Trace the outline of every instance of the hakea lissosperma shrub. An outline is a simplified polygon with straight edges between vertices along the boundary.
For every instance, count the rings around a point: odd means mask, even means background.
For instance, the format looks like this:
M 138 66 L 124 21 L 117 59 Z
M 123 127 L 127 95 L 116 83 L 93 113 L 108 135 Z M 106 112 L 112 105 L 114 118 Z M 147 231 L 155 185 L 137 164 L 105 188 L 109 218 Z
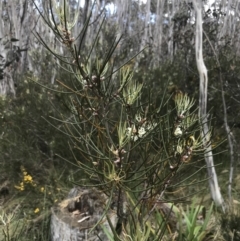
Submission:
M 58 79 L 60 100 L 69 108 L 69 115 L 63 115 L 57 128 L 71 138 L 69 146 L 76 160 L 76 165 L 84 176 L 84 180 L 80 180 L 77 184 L 87 186 L 95 186 L 104 191 L 109 196 L 109 204 L 107 210 L 114 202 L 120 225 L 123 231 L 126 224 L 140 222 L 140 225 L 133 225 L 130 231 L 132 236 L 145 226 L 149 217 L 164 198 L 164 193 L 171 184 L 175 176 L 185 164 L 190 162 L 191 158 L 201 150 L 202 144 L 199 134 L 198 118 L 193 100 L 183 93 L 174 94 L 171 98 L 163 93 L 161 102 L 154 107 L 150 94 L 147 99 L 141 96 L 145 83 L 140 83 L 134 78 L 134 74 L 129 68 L 124 66 L 114 65 L 114 53 L 121 39 L 115 39 L 105 51 L 105 56 L 98 55 L 97 46 L 102 45 L 99 41 L 99 34 L 105 23 L 103 17 L 101 23 L 100 18 L 96 21 L 89 16 L 86 23 L 77 36 L 73 36 L 72 28 L 75 23 L 69 16 L 69 7 L 66 0 L 62 6 L 50 3 L 49 7 L 52 11 L 41 14 L 64 50 L 64 54 L 53 52 L 41 36 L 37 34 L 40 41 L 45 47 L 49 49 L 68 74 L 68 78 Z M 82 44 L 88 30 L 90 19 L 97 30 L 95 38 L 88 48 Z M 149 233 L 153 232 L 152 228 L 148 229 Z M 95 10 L 94 6 L 91 11 Z

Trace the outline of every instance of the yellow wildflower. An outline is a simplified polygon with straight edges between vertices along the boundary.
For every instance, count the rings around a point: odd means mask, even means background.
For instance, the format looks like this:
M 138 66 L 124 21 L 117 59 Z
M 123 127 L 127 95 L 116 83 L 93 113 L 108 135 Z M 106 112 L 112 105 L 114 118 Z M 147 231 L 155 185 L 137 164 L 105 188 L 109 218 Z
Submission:
M 21 191 L 22 191 L 26 188 L 24 188 L 24 183 L 22 181 L 19 186 L 15 185 L 15 188 Z
M 38 208 L 37 207 L 34 211 L 34 213 L 36 213 L 40 212 L 40 209 Z
M 30 175 L 26 175 L 25 177 L 24 175 L 24 182 L 28 183 L 32 183 L 32 181 L 33 181 L 31 176 Z
M 17 185 L 16 184 L 15 188 L 21 191 L 25 190 L 25 188 L 24 184 L 30 184 L 35 187 L 36 185 L 33 180 L 32 176 L 30 174 L 29 176 L 26 170 L 22 165 L 21 167 L 21 171 L 23 175 L 22 180 L 22 181 L 19 186 Z

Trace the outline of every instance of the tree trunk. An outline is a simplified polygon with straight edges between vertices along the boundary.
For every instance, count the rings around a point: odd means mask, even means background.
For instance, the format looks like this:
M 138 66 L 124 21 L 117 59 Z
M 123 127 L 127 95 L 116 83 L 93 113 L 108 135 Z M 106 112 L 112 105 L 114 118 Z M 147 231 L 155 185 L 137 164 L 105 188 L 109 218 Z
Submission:
M 102 226 L 104 226 L 111 234 L 111 229 L 104 213 L 107 208 L 108 199 L 106 195 L 102 192 L 94 188 L 90 189 L 86 189 L 78 187 L 76 187 L 70 190 L 68 197 L 56 206 L 52 208 L 51 227 L 51 240 L 54 241 L 95 241 L 104 240 L 102 241 L 109 240 L 103 231 Z M 109 209 L 107 213 L 114 228 L 117 224 L 117 216 L 114 210 Z
M 202 32 L 203 34 L 202 25 L 203 20 L 202 17 L 202 1 L 195 0 L 194 5 L 196 13 L 196 40 L 195 44 L 196 58 L 197 66 L 200 78 L 199 93 L 199 117 L 202 127 L 202 140 L 205 151 L 204 155 L 207 166 L 208 175 L 209 179 L 209 184 L 212 198 L 217 206 L 221 206 L 223 210 L 225 210 L 224 205 L 224 201 L 221 194 L 220 189 L 218 185 L 218 180 L 214 165 L 211 143 L 210 138 L 210 133 L 208 125 L 207 106 L 208 79 L 207 69 L 204 62 L 203 58 L 202 47 Z

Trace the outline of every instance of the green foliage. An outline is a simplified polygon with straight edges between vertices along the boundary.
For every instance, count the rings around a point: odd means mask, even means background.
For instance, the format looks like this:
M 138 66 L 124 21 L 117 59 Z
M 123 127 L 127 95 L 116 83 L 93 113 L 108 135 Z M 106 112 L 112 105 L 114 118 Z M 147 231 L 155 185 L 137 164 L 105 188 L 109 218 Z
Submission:
M 35 33 L 39 40 L 50 52 L 46 56 L 46 63 L 42 63 L 44 71 L 39 79 L 31 75 L 27 76 L 19 87 L 18 95 L 16 100 L 1 99 L 2 120 L 1 151 L 1 164 L 14 181 L 14 186 L 20 197 L 24 196 L 28 191 L 38 197 L 36 202 L 29 202 L 28 208 L 33 210 L 26 214 L 35 219 L 35 214 L 41 217 L 43 208 L 48 208 L 63 195 L 55 191 L 65 186 L 58 177 L 63 173 L 63 179 L 85 187 L 95 186 L 107 194 L 109 201 L 105 211 L 111 207 L 117 214 L 119 221 L 117 228 L 113 226 L 108 216 L 110 228 L 102 227 L 110 240 L 176 240 L 169 223 L 173 221 L 175 226 L 179 225 L 179 240 L 203 240 L 207 237 L 209 221 L 213 206 L 200 226 L 197 217 L 204 207 L 195 204 L 177 213 L 177 208 L 174 204 L 167 213 L 162 213 L 161 206 L 175 198 L 174 203 L 185 200 L 187 194 L 183 191 L 175 196 L 168 193 L 193 185 L 191 181 L 199 170 L 192 166 L 197 163 L 202 168 L 201 158 L 204 151 L 199 133 L 200 128 L 195 103 L 197 97 L 198 79 L 195 65 L 185 48 L 177 54 L 173 61 L 167 61 L 154 71 L 140 65 L 141 69 L 137 70 L 138 74 L 133 72 L 134 58 L 124 62 L 126 48 L 121 56 L 117 54 L 121 38 L 113 37 L 115 25 L 105 29 L 106 24 L 104 16 L 99 15 L 97 21 L 90 15 L 78 35 L 72 36 L 78 13 L 70 15 L 66 0 L 63 7 L 50 1 L 41 15 L 54 34 L 62 52 L 55 53 L 40 34 Z M 48 240 L 49 236 L 44 236 L 48 228 L 49 218 L 48 211 L 41 222 L 30 226 L 33 232 L 41 225 L 41 229 L 33 239 Z M 48 84 L 51 77 L 48 73 L 53 59 L 57 59 L 60 69 L 56 86 Z M 90 22 L 94 22 L 96 29 L 95 39 L 85 42 Z M 110 39 L 103 43 L 98 38 L 102 32 Z M 33 51 L 31 55 L 36 62 L 40 53 Z M 40 200 L 44 196 L 45 206 L 40 206 Z M 215 96 L 216 92 L 210 91 L 210 97 Z M 171 219 L 171 214 L 180 220 Z M 59 156 L 67 162 L 60 161 Z M 180 225 L 185 222 L 186 228 Z M 71 165 L 76 171 L 71 170 Z M 19 235 L 9 234 L 14 237 Z
M 8 205 L 0 207 L 0 241 L 13 241 L 17 240 L 22 241 L 39 240 L 43 240 L 45 241 L 50 240 L 50 232 L 49 228 L 50 220 L 50 213 L 51 212 L 47 211 L 48 205 L 45 198 L 41 200 L 44 205 L 43 208 L 46 208 L 46 210 L 41 210 L 41 214 L 39 216 L 39 209 L 35 211 L 35 215 L 26 213 L 23 216 L 23 210 L 27 211 L 31 208 L 27 208 L 22 204 L 27 201 L 23 198 L 21 199 L 15 196 L 15 200 L 8 200 Z
M 0 240 L 21 240 L 25 241 L 30 240 L 50 240 L 49 231 L 50 209 L 54 203 L 63 198 L 69 185 L 67 181 L 72 171 L 69 163 L 63 163 L 57 158 L 55 153 L 59 153 L 62 155 L 71 156 L 70 152 L 67 146 L 67 138 L 60 140 L 60 132 L 50 127 L 46 120 L 50 116 L 57 117 L 58 113 L 52 104 L 56 103 L 56 95 L 46 89 L 35 84 L 32 80 L 41 82 L 42 81 L 29 74 L 22 77 L 22 80 L 18 87 L 17 95 L 15 99 L 1 97 L 0 102 L 0 111 L 1 115 L 0 122 L 1 128 L 0 151 L 1 155 L 0 160 L 0 190 L 7 190 L 5 194 L 1 195 L 1 199 L 0 214 L 2 218 L 0 225 Z M 61 113 L 66 113 L 66 108 L 60 104 L 58 110 L 62 109 Z
M 187 206 L 187 210 L 185 211 L 181 210 L 178 214 L 178 222 L 179 236 L 180 234 L 179 240 L 194 241 L 211 240 L 211 232 L 214 227 L 215 226 L 211 226 L 210 219 L 212 214 L 213 208 L 213 203 L 212 203 L 208 212 L 206 216 L 206 211 L 205 207 L 200 205 L 196 205 L 195 203 L 192 203 L 191 207 Z
M 160 101 L 152 104 L 157 98 L 142 96 L 142 92 L 146 87 L 146 82 L 135 79 L 133 73 L 127 65 L 131 60 L 122 65 L 114 64 L 116 63 L 114 54 L 121 39 L 115 38 L 109 46 L 102 46 L 98 38 L 104 23 L 104 16 L 99 23 L 92 46 L 82 46 L 91 18 L 90 14 L 84 27 L 79 34 L 79 40 L 75 42 L 76 36 L 72 36 L 71 29 L 73 25 L 67 13 L 67 2 L 63 1 L 66 8 L 61 9 L 61 14 L 56 11 L 60 23 L 56 24 L 57 20 L 52 11 L 50 17 L 43 17 L 46 23 L 60 41 L 65 53 L 54 53 L 39 34 L 38 38 L 42 43 L 61 64 L 70 77 L 58 80 L 59 88 L 59 99 L 70 111 L 71 115 L 61 115 L 61 118 L 54 118 L 64 129 L 64 133 L 70 140 L 69 145 L 76 162 L 75 166 L 84 174 L 84 178 L 80 179 L 76 184 L 87 187 L 94 186 L 103 191 L 109 197 L 109 203 L 115 203 L 114 208 L 117 214 L 119 229 L 112 227 L 110 231 L 105 229 L 106 234 L 113 239 L 119 239 L 119 235 L 125 236 L 126 240 L 131 240 L 134 236 L 138 240 L 151 240 L 158 239 L 164 235 L 164 221 L 159 213 L 155 215 L 157 203 L 164 200 L 166 190 L 170 187 L 176 176 L 184 170 L 186 164 L 190 162 L 193 156 L 203 153 L 202 143 L 199 133 L 199 127 L 196 107 L 194 110 L 194 100 L 182 92 L 177 92 L 171 95 L 166 93 L 167 85 L 162 89 Z M 96 49 L 100 46 L 104 49 L 104 56 Z M 155 228 L 151 225 L 155 221 Z M 51 2 L 48 8 L 52 9 Z M 183 179 L 178 183 L 184 183 Z M 163 229 L 157 229 L 160 225 Z
M 132 211 L 130 216 L 127 221 L 123 226 L 120 234 L 116 231 L 114 226 L 110 225 L 111 229 L 111 233 L 106 227 L 102 227 L 104 231 L 107 235 L 108 239 L 112 241 L 117 240 L 126 241 L 130 241 L 159 240 L 165 240 L 167 236 L 164 236 L 166 232 L 166 223 L 162 215 L 158 210 L 154 210 L 150 217 L 148 208 L 141 207 L 140 209 L 133 199 L 129 198 L 129 202 L 128 205 Z M 110 224 L 112 220 L 108 220 Z
M 20 240 L 21 235 L 23 235 L 24 229 L 24 224 L 26 227 L 26 221 L 24 222 L 25 221 L 21 219 L 17 219 L 14 214 L 14 212 L 8 214 L 3 211 L 2 211 L 0 215 L 1 231 L 0 240 L 6 241 L 15 240 Z
M 47 1 L 45 11 L 41 15 L 54 34 L 62 52 L 57 53 L 45 42 L 44 37 L 36 33 L 39 40 L 49 51 L 45 56 L 45 61 L 39 63 L 39 56 L 43 55 L 37 50 L 29 52 L 33 64 L 43 70 L 38 79 L 30 73 L 18 84 L 17 98 L 13 100 L 2 98 L 0 102 L 1 126 L 0 141 L 1 163 L 0 176 L 11 181 L 11 192 L 15 195 L 17 204 L 21 203 L 21 211 L 11 219 L 12 212 L 5 207 L 1 212 L 3 221 L 0 228 L 4 233 L 4 240 L 49 240 L 49 208 L 58 200 L 62 198 L 69 181 L 85 187 L 94 186 L 106 193 L 110 199 L 106 210 L 112 206 L 119 219 L 118 228 L 112 225 L 109 217 L 109 228 L 102 226 L 109 240 L 192 240 L 202 240 L 211 239 L 207 228 L 212 210 L 212 205 L 207 216 L 200 225 L 197 215 L 204 208 L 193 203 L 187 210 L 177 208 L 176 203 L 187 200 L 187 191 L 191 195 L 200 190 L 203 179 L 198 183 L 197 171 L 205 166 L 201 161 L 203 149 L 201 141 L 195 101 L 198 97 L 198 76 L 194 59 L 192 40 L 193 30 L 181 32 L 175 39 L 179 46 L 173 60 L 165 59 L 157 69 L 150 69 L 148 61 L 152 59 L 150 51 L 144 50 L 144 58 L 139 64 L 139 68 L 134 72 L 135 61 L 134 56 L 129 60 L 124 60 L 131 52 L 128 47 L 136 49 L 136 42 L 131 39 L 124 42 L 122 37 L 115 37 L 115 23 L 106 23 L 104 15 L 98 15 L 96 20 L 90 15 L 80 33 L 73 36 L 75 24 L 79 13 L 70 14 L 69 7 L 66 0 L 64 6 L 55 4 L 55 1 Z M 225 46 L 218 52 L 224 78 L 230 125 L 238 128 L 238 93 L 239 59 L 235 58 L 229 46 Z M 221 101 L 219 88 L 218 71 L 215 58 L 205 46 L 210 87 L 209 94 L 209 106 L 215 116 L 214 146 L 225 135 L 222 130 L 222 112 L 219 106 Z M 227 239 L 238 238 L 237 223 L 239 214 L 222 219 L 223 227 L 227 226 L 230 231 L 224 235 Z M 57 82 L 54 86 L 49 84 L 51 77 L 49 73 L 56 64 L 61 68 L 57 76 Z M 86 38 L 89 25 L 94 26 L 96 35 L 91 41 Z M 167 213 L 162 212 L 163 203 L 171 205 Z M 176 21 L 180 23 L 183 19 L 176 15 Z M 99 40 L 101 35 L 105 35 L 106 41 Z M 211 41 L 216 41 L 215 36 L 209 36 Z M 174 233 L 174 226 L 178 226 L 179 230 Z M 26 218 L 32 220 L 30 224 L 25 222 Z M 168 203 L 174 200 L 174 206 Z M 93 5 L 91 14 L 95 11 Z M 240 132 L 235 128 L 234 133 Z M 218 158 L 218 163 L 223 160 Z
M 223 236 L 226 241 L 231 240 L 237 241 L 240 240 L 240 230 L 239 226 L 240 218 L 240 214 L 239 203 L 236 204 L 232 203 L 228 211 L 228 214 L 226 215 L 221 215 L 220 220 L 221 227 L 222 233 Z
M 19 86 L 19 95 L 14 99 L 1 99 L 1 119 L 2 135 L 0 152 L 1 150 L 1 162 L 4 167 L 9 168 L 8 174 L 13 170 L 19 169 L 23 163 L 26 168 L 30 167 L 32 168 L 36 165 L 42 164 L 53 158 L 56 149 L 62 150 L 68 152 L 68 148 L 62 149 L 67 145 L 56 141 L 59 135 L 57 131 L 53 128 L 49 127 L 47 123 L 44 119 L 51 115 L 55 118 L 58 114 L 51 105 L 56 100 L 53 94 L 31 82 L 29 82 L 30 76 L 23 78 L 23 84 Z

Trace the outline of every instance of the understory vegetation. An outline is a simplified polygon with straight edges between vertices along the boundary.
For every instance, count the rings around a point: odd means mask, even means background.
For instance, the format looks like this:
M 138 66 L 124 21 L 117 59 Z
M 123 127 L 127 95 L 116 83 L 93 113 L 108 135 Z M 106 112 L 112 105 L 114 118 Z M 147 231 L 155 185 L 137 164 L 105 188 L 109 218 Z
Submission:
M 204 25 L 203 50 L 205 63 L 208 70 L 208 120 L 199 116 L 199 76 L 193 42 L 187 40 L 195 38 L 191 21 L 184 25 L 182 15 L 176 15 L 175 22 L 179 28 L 179 37 L 175 36 L 173 59 L 168 52 L 164 58 L 157 57 L 158 64 L 148 61 L 154 54 L 147 43 L 135 52 L 133 40 L 119 35 L 118 28 L 107 21 L 107 12 L 96 10 L 98 1 L 88 6 L 83 25 L 76 31 L 78 14 L 68 1 L 64 0 L 58 4 L 54 1 L 46 1 L 41 8 L 37 1 L 32 5 L 40 19 L 34 33 L 34 40 L 44 48 L 41 53 L 36 48 L 28 51 L 29 61 L 38 70 L 38 74 L 32 69 L 24 70 L 15 83 L 16 96 L 1 94 L 0 102 L 0 241 L 30 241 L 51 241 L 51 209 L 67 197 L 72 187 L 95 188 L 105 194 L 108 201 L 102 217 L 108 220 L 108 226 L 101 226 L 107 240 L 128 241 L 177 240 L 181 241 L 240 240 L 240 179 L 238 159 L 239 153 L 239 91 L 240 59 L 236 49 L 226 40 L 216 53 L 212 45 L 215 40 L 215 26 Z M 224 209 L 213 202 L 209 186 L 209 167 L 205 161 L 208 146 L 212 149 L 219 188 L 224 199 Z M 55 42 L 55 46 L 42 35 L 42 26 L 46 27 Z M 107 214 L 112 209 L 117 219 L 116 225 Z M 203 130 L 206 121 L 210 128 L 206 134 Z M 219 9 L 218 16 L 223 18 L 223 14 Z M 10 43 L 19 41 L 11 37 Z M 186 46 L 182 41 L 183 34 L 186 41 Z M 234 148 L 231 154 L 231 142 Z M 226 126 L 231 129 L 228 133 Z

